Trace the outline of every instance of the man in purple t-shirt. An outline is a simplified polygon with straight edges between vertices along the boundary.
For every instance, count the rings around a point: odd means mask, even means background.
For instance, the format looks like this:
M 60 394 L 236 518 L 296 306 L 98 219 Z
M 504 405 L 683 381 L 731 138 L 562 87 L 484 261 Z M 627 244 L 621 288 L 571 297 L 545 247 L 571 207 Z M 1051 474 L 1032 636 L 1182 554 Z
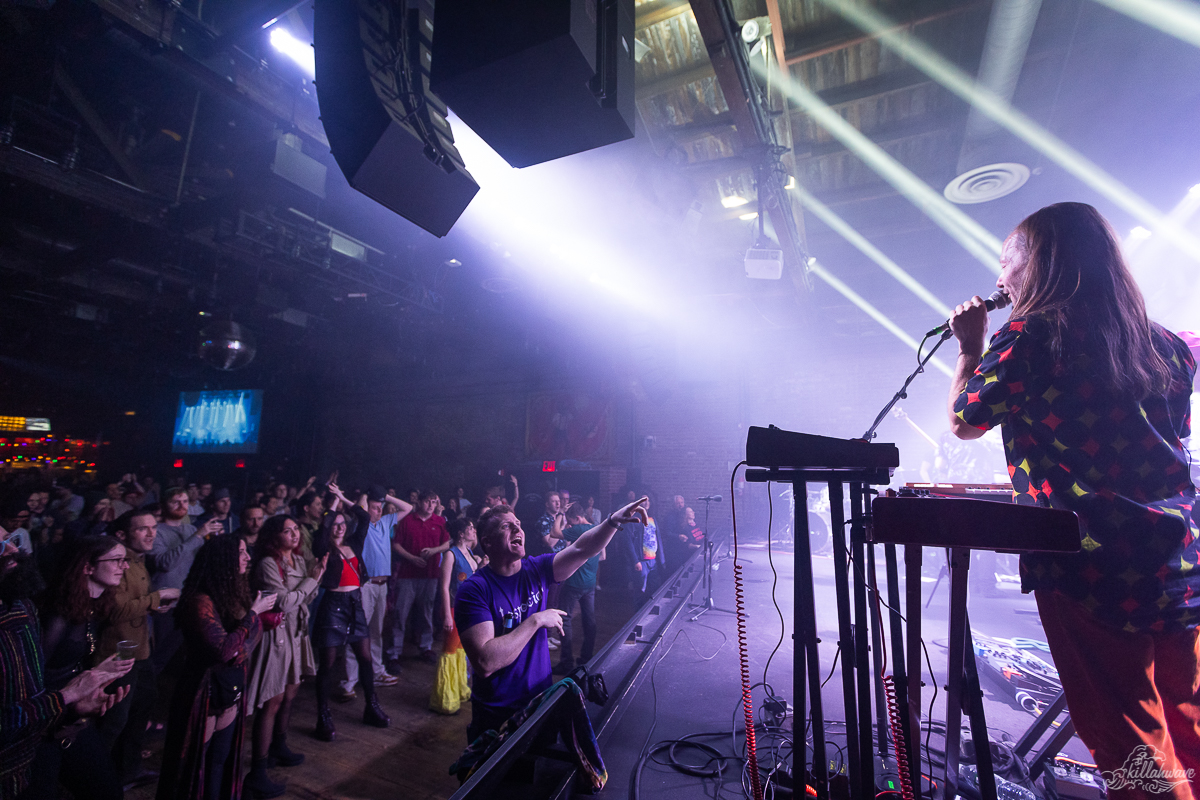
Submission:
M 490 562 L 460 585 L 455 602 L 455 622 L 468 658 L 474 667 L 473 714 L 467 740 L 471 741 L 488 729 L 498 729 L 505 720 L 552 684 L 547 631 L 553 629 L 561 636 L 563 611 L 548 607 L 548 588 L 570 577 L 592 557 L 598 555 L 624 522 L 646 522 L 645 497 L 625 506 L 557 553 L 525 557 L 525 534 L 511 509 L 501 506 L 483 513 L 478 524 L 480 543 Z

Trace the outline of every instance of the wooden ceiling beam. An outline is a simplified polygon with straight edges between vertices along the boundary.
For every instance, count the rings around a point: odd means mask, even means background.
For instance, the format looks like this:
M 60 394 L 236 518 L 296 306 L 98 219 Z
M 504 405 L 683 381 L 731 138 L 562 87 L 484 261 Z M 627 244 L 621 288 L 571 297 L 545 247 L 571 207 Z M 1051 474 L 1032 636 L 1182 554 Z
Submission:
M 789 66 L 810 60 L 866 42 L 877 37 L 870 34 L 865 34 L 862 29 L 848 22 L 840 22 L 818 29 L 810 35 L 793 37 L 794 50 L 786 53 L 782 62 Z M 895 25 L 887 29 L 888 33 L 910 30 L 918 26 L 978 9 L 991 6 L 991 0 L 972 0 L 927 15 L 898 20 Z
M 771 36 L 776 58 L 776 63 L 780 65 L 786 64 L 786 45 L 779 0 L 766 0 L 766 5 L 771 26 Z
M 637 85 L 635 90 L 639 100 L 652 97 L 672 91 L 692 83 L 711 77 L 715 74 L 711 62 L 706 62 L 657 76 L 643 83 Z
M 688 0 L 652 0 L 637 7 L 635 18 L 635 28 L 640 30 L 654 25 L 678 15 L 691 8 Z
M 870 78 L 825 89 L 815 93 L 825 104 L 834 107 L 864 100 L 926 84 L 932 81 L 926 74 L 913 67 L 906 67 L 901 69 L 873 76 Z

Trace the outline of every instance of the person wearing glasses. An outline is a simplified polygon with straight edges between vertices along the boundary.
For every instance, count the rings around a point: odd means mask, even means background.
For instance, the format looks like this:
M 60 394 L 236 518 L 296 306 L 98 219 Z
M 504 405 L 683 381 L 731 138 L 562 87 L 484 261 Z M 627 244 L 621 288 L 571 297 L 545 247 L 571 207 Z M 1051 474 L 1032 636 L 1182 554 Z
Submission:
M 107 693 L 107 686 L 128 672 L 133 662 L 107 659 L 94 668 L 78 673 L 57 690 L 47 686 L 38 613 L 30 598 L 40 593 L 44 585 L 34 562 L 11 542 L 7 531 L 0 527 L 0 673 L 5 677 L 0 683 L 0 797 L 28 797 L 47 790 L 57 793 L 57 771 L 48 787 L 45 780 L 31 788 L 33 777 L 46 778 L 44 768 L 35 773 L 34 764 L 42 750 L 50 746 L 52 739 L 69 738 L 64 727 L 70 718 L 79 719 L 102 715 L 127 694 L 128 689 L 118 689 L 112 694 Z M 73 784 L 90 780 L 90 775 L 64 775 Z
M 46 688 L 52 691 L 64 688 L 78 675 L 88 670 L 101 660 L 98 648 L 104 622 L 112 606 L 114 593 L 129 566 L 125 547 L 118 539 L 106 536 L 86 536 L 74 542 L 62 573 L 49 592 L 48 615 L 43 624 Z M 120 777 L 94 721 L 84 719 L 67 727 L 42 744 L 34 761 L 32 779 L 26 797 L 58 797 L 60 781 L 78 800 L 120 799 L 123 793 Z
M 137 645 L 133 655 L 133 669 L 119 685 L 129 685 L 130 693 L 126 700 L 116 705 L 99 723 L 99 729 L 105 748 L 110 749 L 126 790 L 153 781 L 159 773 L 142 767 L 142 741 L 157 698 L 156 677 L 150 658 L 152 650 L 150 631 L 151 613 L 162 613 L 171 608 L 180 595 L 180 590 L 166 587 L 152 592 L 145 558 L 152 549 L 157 533 L 154 514 L 134 509 L 120 516 L 110 525 L 110 532 L 124 545 L 129 566 L 114 591 L 107 617 L 107 626 L 102 630 L 98 649 L 102 658 L 118 653 L 118 642 L 132 642 Z

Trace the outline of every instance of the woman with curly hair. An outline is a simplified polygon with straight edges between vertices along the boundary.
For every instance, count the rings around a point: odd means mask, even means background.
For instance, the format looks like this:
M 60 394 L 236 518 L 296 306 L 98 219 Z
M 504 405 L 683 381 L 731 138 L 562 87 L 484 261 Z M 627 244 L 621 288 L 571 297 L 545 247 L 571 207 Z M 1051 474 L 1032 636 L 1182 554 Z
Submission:
M 129 564 L 124 547 L 118 539 L 102 536 L 85 536 L 77 540 L 70 549 L 61 575 L 49 591 L 43 641 L 46 691 L 60 691 L 75 677 L 94 666 L 96 647 L 113 591 Z M 58 798 L 60 780 L 78 800 L 110 798 L 114 800 L 122 796 L 122 785 L 114 763 L 104 747 L 94 721 L 84 719 L 67 727 L 41 745 L 33 765 L 31 784 L 21 798 Z
M 250 574 L 252 587 L 275 594 L 277 604 L 271 613 L 278 616 L 272 629 L 265 631 L 260 645 L 252 656 L 247 683 L 247 705 L 256 710 L 252 735 L 252 766 L 244 787 L 257 798 L 278 797 L 286 787 L 271 780 L 267 773 L 268 757 L 282 767 L 298 766 L 304 762 L 304 756 L 289 750 L 286 741 L 292 704 L 304 675 L 316 675 L 316 666 L 308 633 L 309 604 L 315 596 L 325 568 L 326 558 L 307 566 L 301 550 L 302 535 L 298 521 L 289 515 L 277 515 L 267 520 L 260 531 Z
M 176 614 L 187 644 L 186 659 L 172 700 L 157 800 L 239 800 L 241 792 L 241 754 L 246 703 L 244 690 L 247 660 L 263 633 L 260 615 L 275 605 L 275 595 L 261 593 L 252 601 L 247 576 L 250 558 L 242 539 L 231 536 L 215 536 L 200 548 L 186 579 Z

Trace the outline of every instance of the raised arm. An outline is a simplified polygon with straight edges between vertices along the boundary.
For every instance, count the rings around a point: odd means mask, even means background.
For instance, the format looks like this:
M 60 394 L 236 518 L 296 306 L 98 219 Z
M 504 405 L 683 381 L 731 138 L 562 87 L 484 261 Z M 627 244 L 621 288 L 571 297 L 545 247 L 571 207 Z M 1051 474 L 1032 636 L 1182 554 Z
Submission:
M 211 598 L 206 595 L 197 595 L 193 608 L 185 616 L 185 631 L 191 644 L 208 650 L 211 656 L 219 662 L 231 664 L 248 657 L 260 640 L 262 632 L 260 616 L 251 609 L 231 632 L 225 630 Z
M 950 320 L 951 329 L 959 342 L 959 352 L 948 398 L 947 406 L 950 428 L 956 437 L 966 440 L 975 439 L 984 435 L 986 431 L 969 424 L 955 412 L 955 404 L 980 364 L 985 345 L 988 317 L 984 301 L 977 296 L 966 303 L 958 305 Z
M 197 530 L 177 543 L 170 545 L 166 537 L 159 535 L 155 540 L 151 552 L 153 562 L 154 572 L 167 572 L 174 568 L 187 554 L 196 552 L 204 543 L 204 539 Z
M 644 524 L 649 520 L 644 505 L 648 501 L 648 497 L 643 497 L 619 509 L 599 525 L 585 532 L 576 540 L 555 555 L 553 561 L 554 579 L 559 582 L 564 581 L 572 575 L 590 558 L 597 555 L 605 548 L 622 524 L 637 522 Z
M 398 509 L 397 516 L 397 522 L 409 514 L 413 510 L 413 506 L 405 501 L 390 495 L 384 497 L 385 502 L 395 505 Z

